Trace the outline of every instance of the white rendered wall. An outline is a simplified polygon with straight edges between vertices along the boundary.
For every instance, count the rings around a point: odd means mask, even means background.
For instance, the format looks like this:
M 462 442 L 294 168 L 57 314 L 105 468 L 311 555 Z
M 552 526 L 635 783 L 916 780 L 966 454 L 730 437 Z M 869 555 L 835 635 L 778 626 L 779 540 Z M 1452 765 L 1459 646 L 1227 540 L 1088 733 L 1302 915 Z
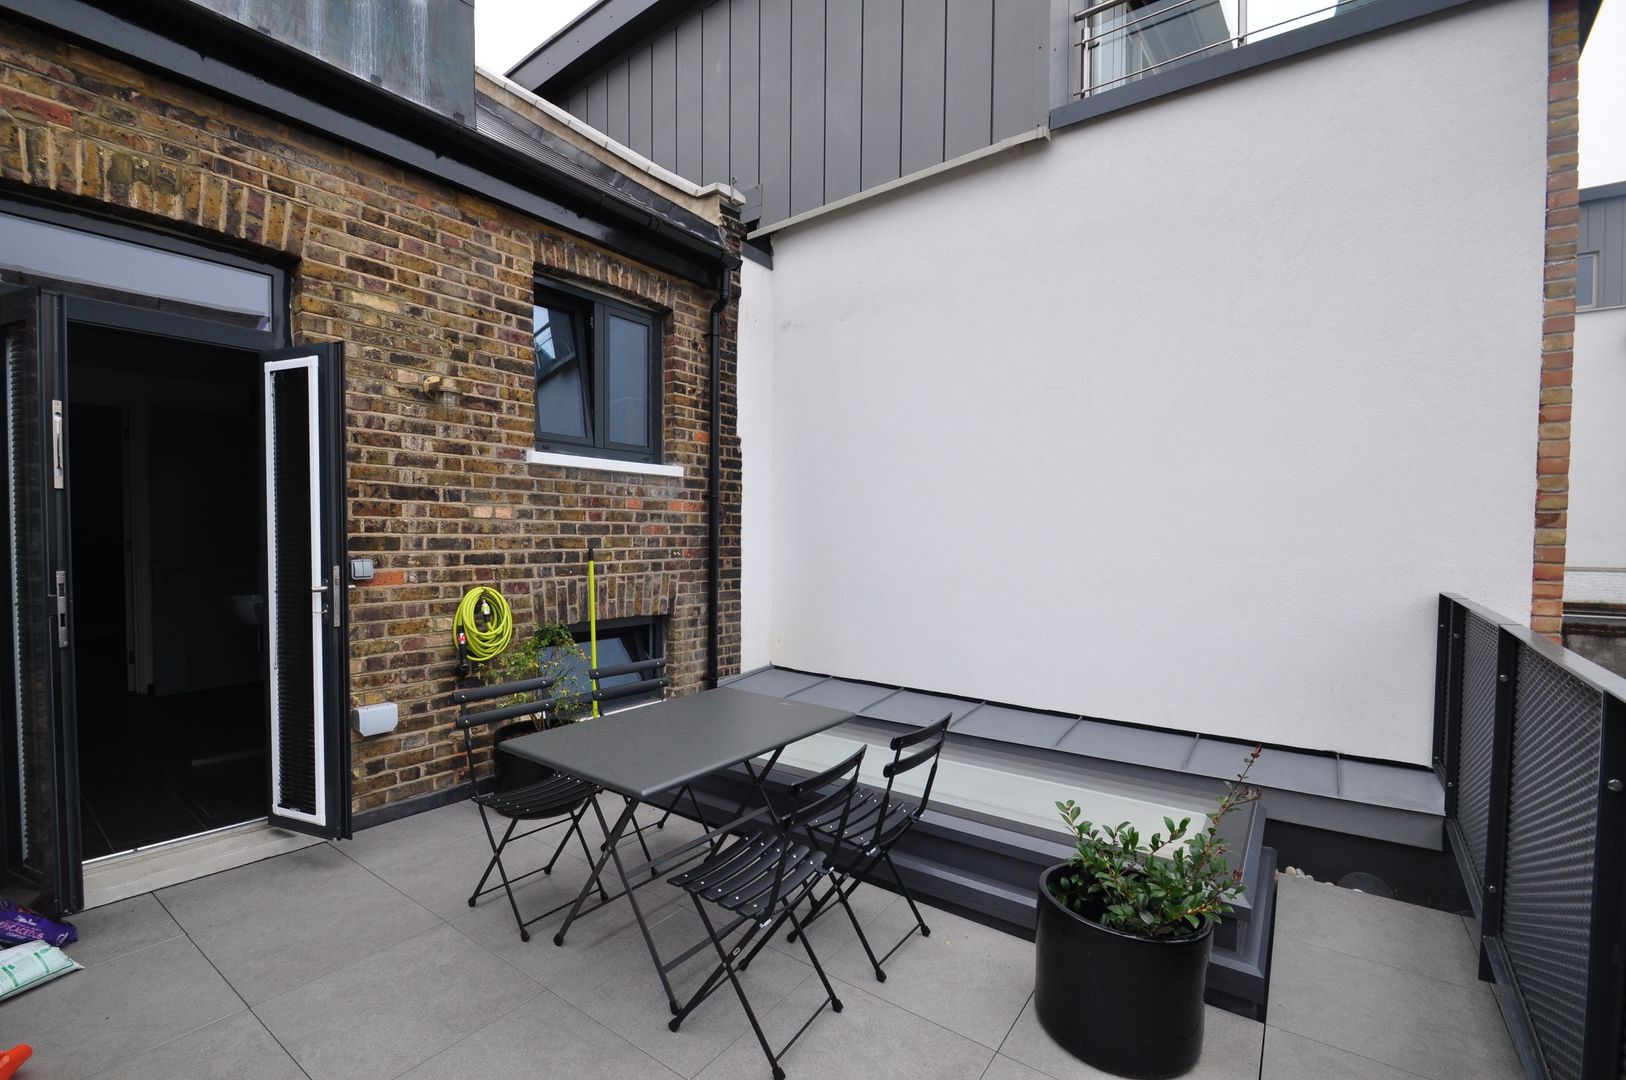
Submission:
M 1626 603 L 1626 420 L 1626 307 L 1578 313 L 1576 320 L 1574 358 L 1574 390 L 1567 548 L 1566 601 Z
M 774 498 L 773 389 L 773 311 L 772 272 L 747 259 L 741 267 L 737 384 L 739 433 L 742 446 L 741 628 L 741 669 L 747 671 L 769 664 L 772 603 L 773 553 L 772 533 Z
M 783 665 L 1094 716 L 1414 762 L 1428 761 L 1437 592 L 1457 590 L 1522 621 L 1529 610 L 1539 371 L 1545 169 L 1545 3 L 1502 0 L 1057 132 L 1054 137 L 775 236 L 772 660 Z

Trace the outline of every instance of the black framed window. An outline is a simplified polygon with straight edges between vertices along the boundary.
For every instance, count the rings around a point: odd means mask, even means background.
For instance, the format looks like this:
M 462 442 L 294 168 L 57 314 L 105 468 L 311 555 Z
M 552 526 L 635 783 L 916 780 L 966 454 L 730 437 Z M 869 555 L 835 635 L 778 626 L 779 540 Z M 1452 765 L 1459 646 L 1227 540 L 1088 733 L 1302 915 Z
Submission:
M 538 281 L 533 308 L 533 332 L 536 372 L 536 445 L 539 450 L 579 451 L 643 462 L 659 462 L 661 409 L 660 332 L 658 315 L 591 294 Z
M 599 620 L 597 627 L 597 654 L 599 667 L 608 667 L 660 657 L 664 646 L 662 620 L 655 618 L 632 618 L 612 620 Z M 568 628 L 581 649 L 583 658 L 567 657 L 564 662 L 564 671 L 578 676 L 581 685 L 586 685 L 590 646 L 588 625 L 583 623 Z M 660 698 L 659 690 L 648 694 L 617 699 L 605 707 L 616 709 Z M 650 676 L 634 673 L 601 680 L 600 690 L 635 682 Z

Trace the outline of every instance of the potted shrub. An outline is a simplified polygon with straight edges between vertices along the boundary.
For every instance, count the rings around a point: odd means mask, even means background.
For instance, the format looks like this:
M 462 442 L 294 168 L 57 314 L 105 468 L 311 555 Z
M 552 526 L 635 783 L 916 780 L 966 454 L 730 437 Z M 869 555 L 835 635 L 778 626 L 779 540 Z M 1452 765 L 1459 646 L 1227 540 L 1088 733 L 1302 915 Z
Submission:
M 1077 840 L 1077 852 L 1068 862 L 1052 866 L 1041 874 L 1038 902 L 1035 1007 L 1040 1025 L 1065 1049 L 1092 1066 L 1124 1077 L 1155 1078 L 1178 1076 L 1193 1067 L 1201 1054 L 1205 981 L 1214 927 L 1242 890 L 1242 873 L 1227 866 L 1227 843 L 1218 836 L 1220 821 L 1232 810 L 1259 797 L 1246 779 L 1262 748 L 1255 747 L 1204 828 L 1192 833 L 1190 820 L 1163 819 L 1168 835 L 1154 834 L 1146 844 L 1130 823 L 1102 827 L 1081 818 L 1081 809 L 1071 800 L 1056 805 Z
M 500 727 L 493 734 L 493 749 L 509 738 L 531 733 L 545 726 L 552 727 L 575 722 L 591 713 L 590 685 L 587 679 L 587 658 L 566 627 L 555 621 L 540 624 L 530 638 L 514 641 L 507 651 L 487 664 L 483 673 L 484 681 L 489 685 L 549 676 L 558 678 L 548 694 L 559 703 L 552 717 L 537 714 Z M 552 775 L 552 769 L 505 754 L 493 754 L 498 790 L 509 790 L 539 782 Z M 516 705 L 528 700 L 529 695 L 520 694 L 511 699 Z

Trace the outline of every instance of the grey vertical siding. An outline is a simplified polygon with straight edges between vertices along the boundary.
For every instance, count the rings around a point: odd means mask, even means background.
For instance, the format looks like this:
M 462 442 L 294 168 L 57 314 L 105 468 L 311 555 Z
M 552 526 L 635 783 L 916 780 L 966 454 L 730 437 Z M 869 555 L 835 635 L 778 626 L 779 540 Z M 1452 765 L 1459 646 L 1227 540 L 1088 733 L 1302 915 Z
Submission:
M 824 149 L 826 0 L 792 0 L 791 96 L 791 147 L 790 208 L 793 215 L 815 208 L 824 203 Z
M 903 42 L 903 0 L 864 0 L 863 9 L 862 139 L 861 188 L 870 188 L 899 176 L 901 153 Z
M 731 47 L 729 102 L 730 128 L 730 171 L 737 182 L 747 177 L 754 179 L 759 176 L 759 112 L 760 78 L 759 0 L 733 0 L 730 21 Z M 740 182 L 742 188 L 753 184 Z
M 677 80 L 676 41 L 675 31 L 669 29 L 654 41 L 651 48 L 652 82 L 652 124 L 653 160 L 671 170 L 677 171 L 677 122 L 676 93 Z
M 856 193 L 860 186 L 863 48 L 863 0 L 826 0 L 825 202 L 833 201 Z
M 1598 255 L 1595 281 L 1596 307 L 1616 307 L 1626 305 L 1626 231 L 1626 194 L 1584 202 L 1580 205 L 1580 230 L 1579 251 L 1583 253 L 1594 252 Z
M 677 27 L 677 79 L 676 96 L 677 118 L 677 172 L 698 182 L 723 178 L 705 176 L 703 168 L 703 149 L 704 125 L 702 116 L 704 83 L 703 19 L 701 11 L 695 10 Z
M 702 10 L 703 34 L 702 118 L 703 138 L 702 176 L 708 180 L 731 181 L 730 154 L 730 0 L 721 0 Z
M 759 178 L 762 194 L 764 222 L 778 221 L 790 216 L 791 134 L 791 0 L 760 0 Z M 742 175 L 739 183 L 749 187 L 750 178 Z
M 627 145 L 642 155 L 653 159 L 653 105 L 652 48 L 645 45 L 630 55 L 628 66 L 629 130 Z
M 944 103 L 946 0 L 904 0 L 904 22 L 902 37 L 901 168 L 905 175 L 944 161 Z
M 1051 41 L 1057 6 L 1052 0 L 712 0 L 691 5 L 676 21 L 629 48 L 574 86 L 547 88 L 568 100 L 571 111 L 697 183 L 731 182 L 742 190 L 761 188 L 762 224 L 772 223 L 975 150 L 1043 123 L 1050 103 L 1053 57 L 1067 50 Z
M 608 108 L 606 125 L 603 130 L 612 138 L 625 145 L 629 143 L 629 83 L 627 62 L 621 61 L 607 71 L 608 85 L 607 101 Z

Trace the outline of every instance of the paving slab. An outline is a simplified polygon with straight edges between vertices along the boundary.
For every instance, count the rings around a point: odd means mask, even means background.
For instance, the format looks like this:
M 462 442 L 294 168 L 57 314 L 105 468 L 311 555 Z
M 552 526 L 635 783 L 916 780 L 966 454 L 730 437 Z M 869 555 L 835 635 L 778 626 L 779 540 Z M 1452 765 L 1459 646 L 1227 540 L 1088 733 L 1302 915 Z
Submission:
M 1265 1026 L 1213 1007 L 1205 1007 L 1203 1048 L 1201 1057 L 1194 1069 L 1183 1075 L 1184 1080 L 1258 1080 Z M 1104 1080 L 1111 1075 L 1080 1061 L 1052 1040 L 1039 1023 L 1030 998 L 1000 1050 L 1000 1054 L 1037 1070 L 1055 1080 Z
M 79 940 L 65 947 L 64 951 L 78 963 L 90 967 L 183 935 L 182 929 L 152 894 L 144 894 L 77 914 L 71 920 L 79 932 Z
M 1276 937 L 1300 941 L 1489 993 L 1491 986 L 1478 980 L 1476 955 L 1457 915 L 1289 875 L 1278 881 Z
M 1263 1059 L 1260 1080 L 1304 1080 L 1309 1077 L 1318 1080 L 1416 1080 L 1416 1074 L 1394 1068 L 1367 1057 L 1344 1050 L 1274 1027 L 1268 1027 L 1265 1035 Z
M 949 1031 L 838 979 L 832 985 L 844 1008 L 839 1014 L 825 1007 L 785 1055 L 781 1065 L 794 1080 L 847 1080 L 858 1075 L 870 1080 L 915 1080 L 928 1076 L 936 1080 L 976 1080 L 983 1076 L 994 1054 L 989 1048 Z M 824 988 L 816 976 L 810 975 L 788 996 L 761 1018 L 769 1044 L 778 1051 L 824 1000 Z M 755 1036 L 747 1031 L 699 1074 L 699 1080 L 759 1080 L 768 1075 L 768 1062 Z
M 258 1005 L 255 1010 L 267 1028 L 313 1080 L 388 1080 L 417 1065 L 541 992 L 539 984 L 447 925 L 443 924 Z
M 306 1080 L 306 1075 L 252 1012 L 244 1011 L 181 1036 L 127 1061 L 100 1075 L 96 1080 L 219 1080 L 222 1076 L 236 1080 Z

